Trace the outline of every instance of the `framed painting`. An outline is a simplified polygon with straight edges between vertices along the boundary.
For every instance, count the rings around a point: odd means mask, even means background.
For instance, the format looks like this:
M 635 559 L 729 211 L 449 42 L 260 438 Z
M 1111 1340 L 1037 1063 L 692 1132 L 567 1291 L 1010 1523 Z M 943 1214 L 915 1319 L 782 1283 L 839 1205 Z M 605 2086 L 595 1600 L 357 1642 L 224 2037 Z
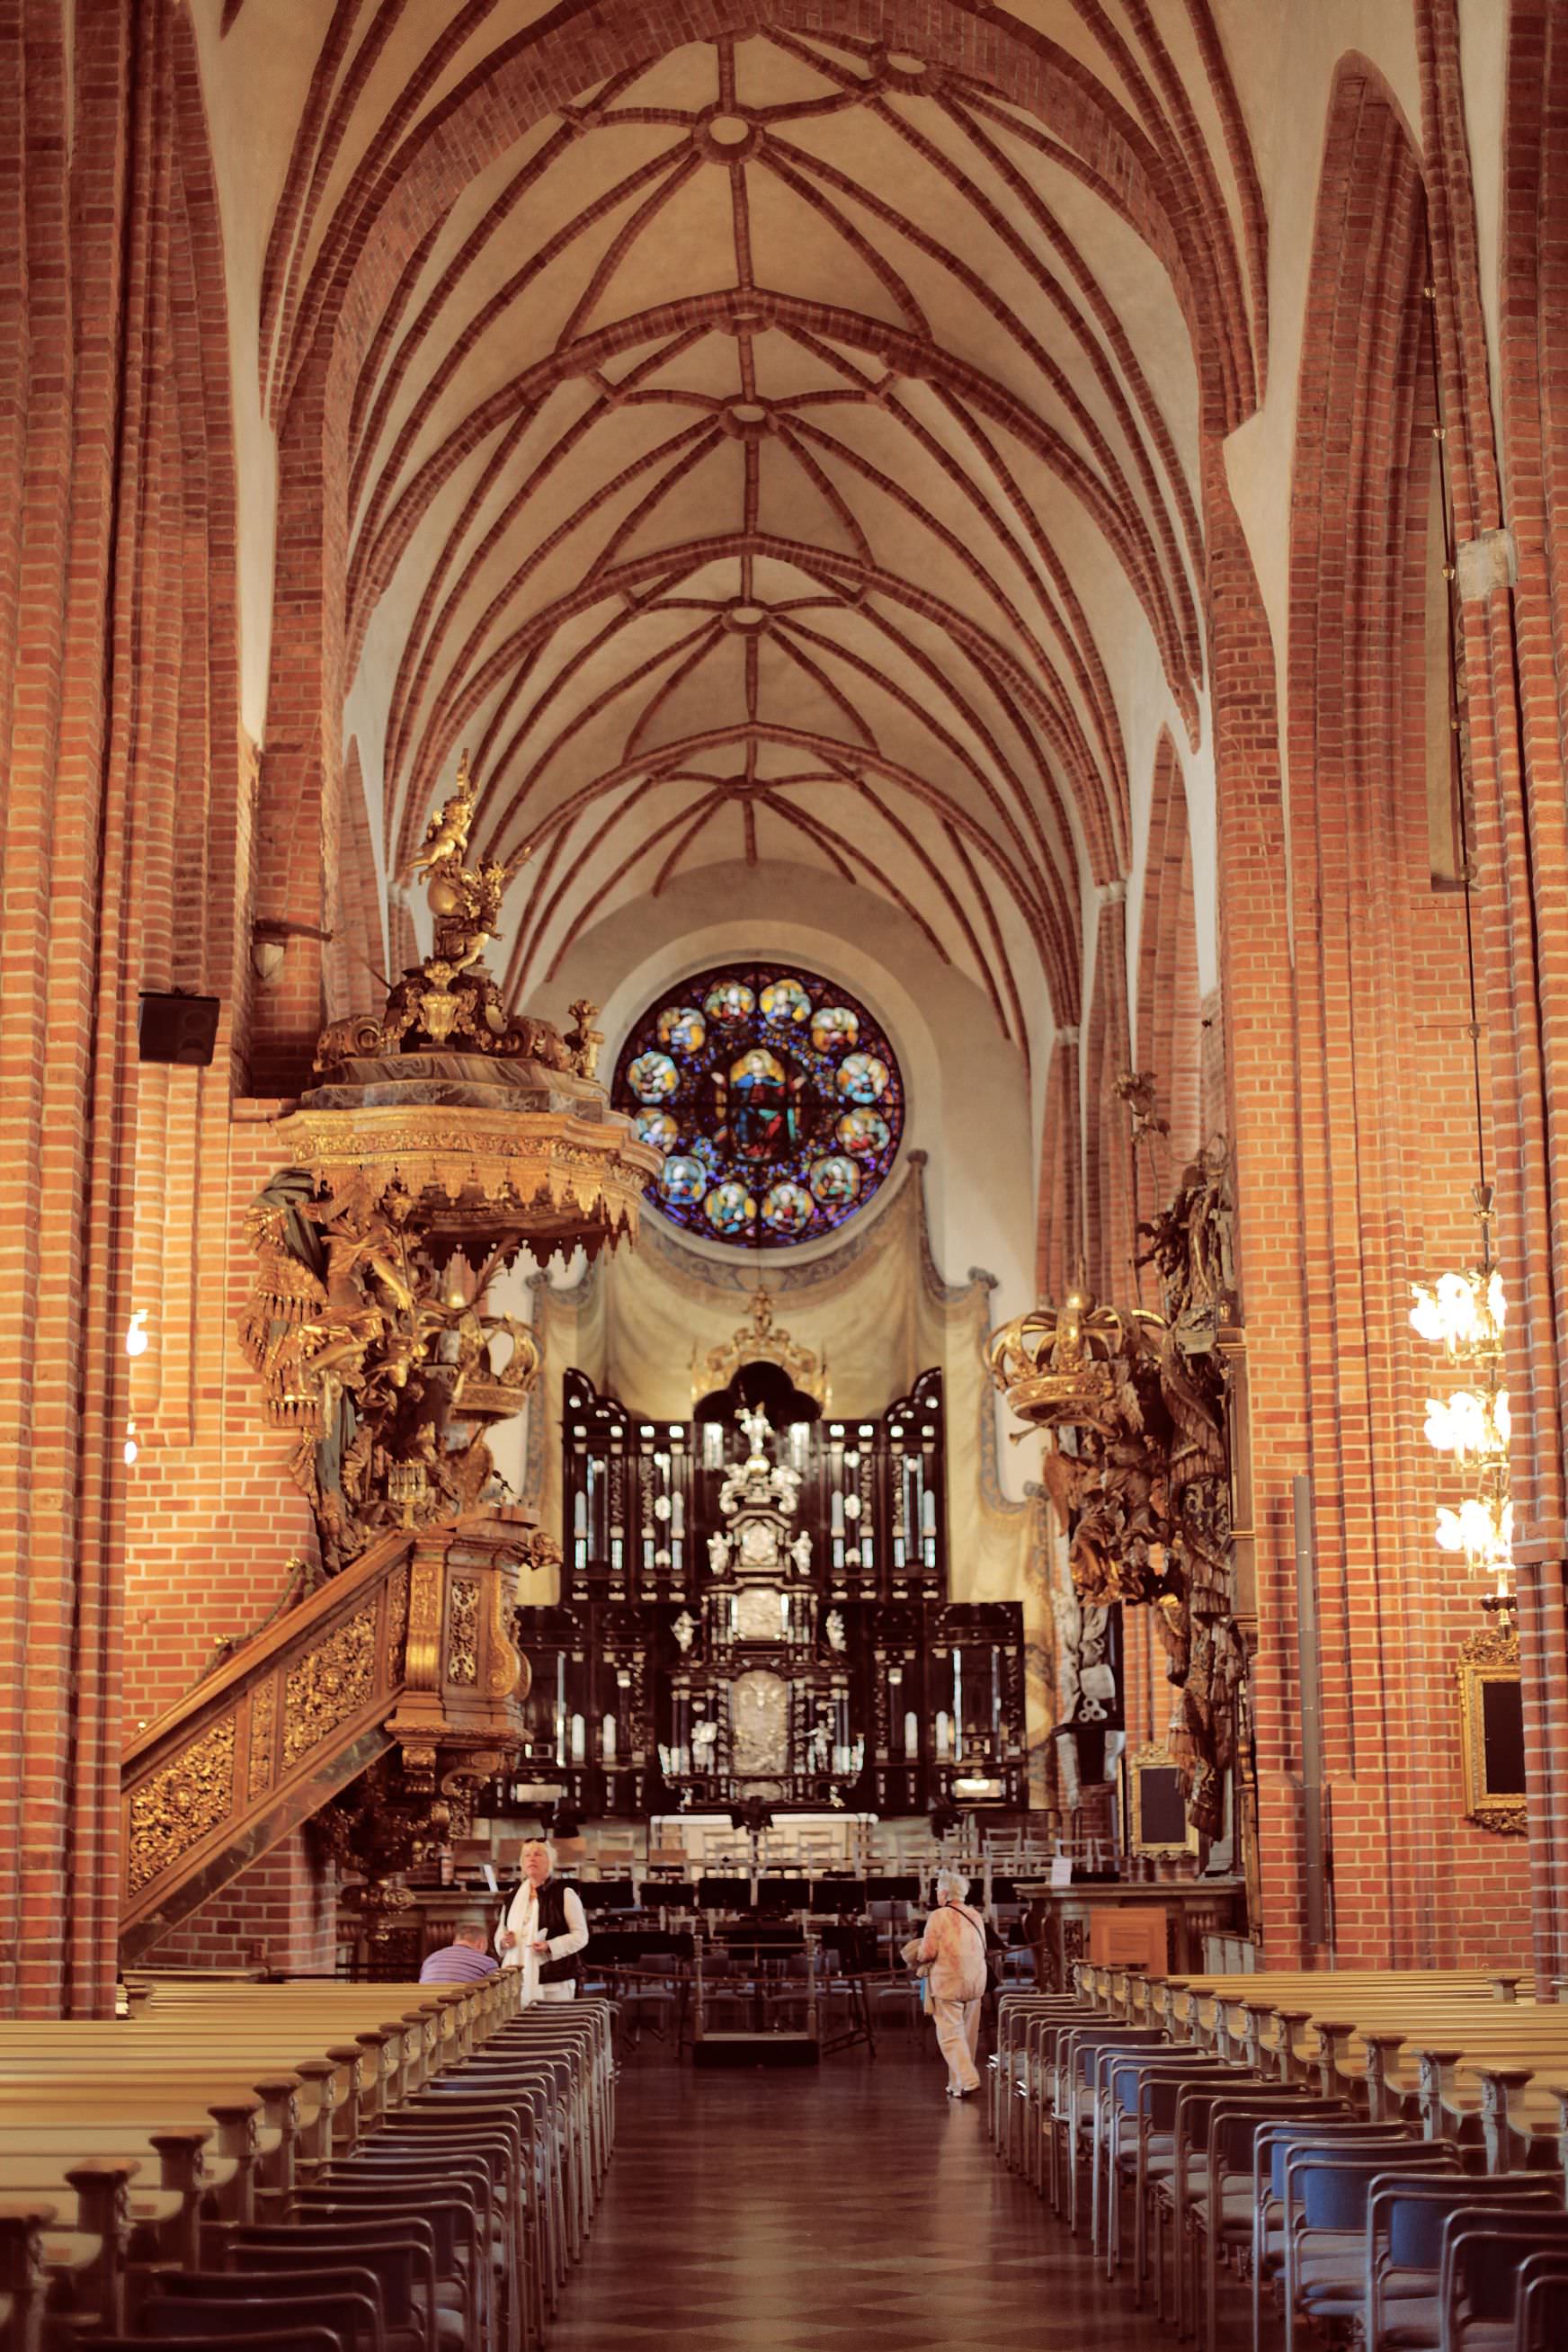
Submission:
M 1517 1634 L 1512 1631 L 1488 1629 L 1463 1643 L 1457 1670 L 1459 1691 L 1462 1767 L 1465 1814 L 1478 1825 L 1502 1835 L 1522 1835 L 1527 1828 L 1522 1696 Z

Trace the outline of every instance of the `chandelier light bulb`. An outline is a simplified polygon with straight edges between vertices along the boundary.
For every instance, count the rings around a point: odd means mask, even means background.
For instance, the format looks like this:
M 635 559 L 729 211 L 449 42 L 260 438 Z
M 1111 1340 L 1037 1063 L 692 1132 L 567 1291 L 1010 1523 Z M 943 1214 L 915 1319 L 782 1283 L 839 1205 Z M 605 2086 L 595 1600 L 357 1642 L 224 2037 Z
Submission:
M 1472 1496 L 1463 1501 L 1457 1511 L 1445 1507 L 1437 1511 L 1436 1536 L 1438 1546 L 1446 1551 L 1462 1555 L 1473 1565 L 1501 1573 L 1511 1562 L 1513 1513 L 1510 1502 L 1497 1503 Z
M 1466 1390 L 1454 1391 L 1445 1399 L 1427 1397 L 1425 1433 L 1428 1443 L 1438 1452 L 1451 1454 L 1461 1460 L 1506 1458 L 1511 1429 L 1507 1391 Z
M 125 1337 L 124 1345 L 127 1355 L 134 1359 L 145 1353 L 150 1346 L 150 1338 L 145 1327 L 148 1310 L 143 1307 L 132 1311 Z
M 1445 1347 L 1450 1355 L 1498 1349 L 1506 1320 L 1506 1298 L 1500 1271 L 1478 1269 L 1467 1274 L 1445 1273 L 1435 1286 L 1411 1285 L 1415 1304 L 1410 1312 L 1411 1325 L 1421 1337 Z
M 1423 1338 L 1444 1348 L 1450 1360 L 1470 1359 L 1473 1384 L 1426 1401 L 1425 1435 L 1435 1451 L 1470 1469 L 1481 1491 L 1437 1510 L 1435 1535 L 1440 1549 L 1494 1576 L 1502 1590 L 1511 1580 L 1512 1508 L 1508 1496 L 1511 1419 L 1509 1392 L 1500 1383 L 1507 1304 L 1502 1275 L 1490 1263 L 1489 1248 L 1484 1264 L 1465 1273 L 1446 1272 L 1432 1285 L 1412 1285 L 1411 1327 Z

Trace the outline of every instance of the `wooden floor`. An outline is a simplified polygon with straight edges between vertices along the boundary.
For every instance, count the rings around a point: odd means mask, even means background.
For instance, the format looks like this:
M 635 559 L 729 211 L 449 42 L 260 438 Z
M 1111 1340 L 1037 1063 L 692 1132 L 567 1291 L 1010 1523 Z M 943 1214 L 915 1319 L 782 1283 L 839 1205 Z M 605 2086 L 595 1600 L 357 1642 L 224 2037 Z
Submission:
M 933 2047 L 911 2032 L 881 2036 L 877 2061 L 852 2051 L 811 2072 L 697 2072 L 647 2046 L 629 2060 L 620 2085 L 617 2146 L 605 2204 L 549 2336 L 549 2352 L 876 2352 L 939 2347 L 941 2352 L 1173 2352 L 1173 2334 L 1132 2309 L 1129 2292 L 1096 2275 L 1087 2256 L 992 2156 L 979 2100 L 950 2104 Z

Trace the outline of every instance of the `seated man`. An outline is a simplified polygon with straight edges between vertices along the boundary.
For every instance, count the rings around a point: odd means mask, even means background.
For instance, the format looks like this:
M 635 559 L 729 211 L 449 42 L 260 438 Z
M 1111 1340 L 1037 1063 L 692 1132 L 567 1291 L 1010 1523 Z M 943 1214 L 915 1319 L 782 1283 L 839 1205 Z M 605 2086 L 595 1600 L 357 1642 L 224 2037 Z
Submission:
M 459 1925 L 455 1930 L 453 1942 L 428 1954 L 421 1969 L 419 1981 L 454 1983 L 476 1980 L 497 1971 L 498 1962 L 485 1948 L 487 1940 L 484 1926 Z

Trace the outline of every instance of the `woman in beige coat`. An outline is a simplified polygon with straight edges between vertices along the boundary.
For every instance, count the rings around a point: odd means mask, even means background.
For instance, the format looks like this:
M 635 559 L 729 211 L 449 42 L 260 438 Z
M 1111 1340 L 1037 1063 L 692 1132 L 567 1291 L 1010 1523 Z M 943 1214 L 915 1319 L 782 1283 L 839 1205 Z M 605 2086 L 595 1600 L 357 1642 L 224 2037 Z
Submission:
M 930 1916 L 921 1942 L 904 1947 L 910 1964 L 928 1968 L 928 1988 L 939 2046 L 949 2068 L 948 2097 L 967 2097 L 980 2087 L 975 2058 L 987 1979 L 985 1927 L 982 1914 L 967 1903 L 968 1881 L 953 1870 L 942 1870 L 936 1880 L 937 1908 Z

